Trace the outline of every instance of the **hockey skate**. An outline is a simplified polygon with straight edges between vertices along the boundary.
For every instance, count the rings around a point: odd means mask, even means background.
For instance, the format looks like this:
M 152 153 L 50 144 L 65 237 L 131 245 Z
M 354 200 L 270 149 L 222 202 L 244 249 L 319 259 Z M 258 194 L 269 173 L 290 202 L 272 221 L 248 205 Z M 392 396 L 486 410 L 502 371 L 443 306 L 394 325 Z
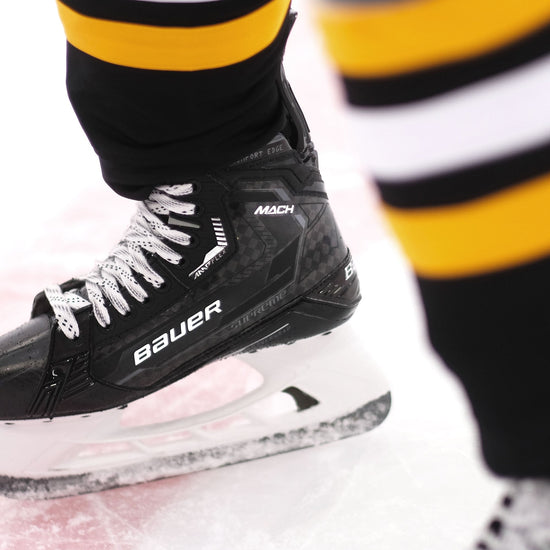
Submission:
M 368 363 L 362 338 L 347 323 L 360 301 L 359 282 L 349 253 L 341 237 L 330 208 L 305 120 L 283 75 L 280 82 L 288 118 L 287 129 L 258 150 L 230 166 L 189 181 L 158 187 L 140 204 L 128 230 L 106 260 L 84 278 L 48 288 L 36 297 L 30 322 L 0 338 L 0 494 L 21 498 L 52 498 L 87 493 L 245 461 L 325 443 L 366 432 L 384 421 L 391 404 L 386 380 Z M 210 363 L 236 355 L 261 375 L 261 384 L 232 401 L 189 416 L 143 425 L 125 425 L 123 417 L 141 398 L 152 399 L 156 393 Z M 292 399 L 292 407 L 262 417 L 263 402 L 279 392 Z

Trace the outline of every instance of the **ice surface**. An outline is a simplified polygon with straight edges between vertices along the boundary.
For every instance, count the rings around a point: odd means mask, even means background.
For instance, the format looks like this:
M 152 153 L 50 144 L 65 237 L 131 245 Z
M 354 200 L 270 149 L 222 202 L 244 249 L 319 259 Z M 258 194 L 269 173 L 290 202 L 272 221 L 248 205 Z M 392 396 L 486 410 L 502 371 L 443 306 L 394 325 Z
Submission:
M 18 502 L 0 498 L 0 550 L 260 550 L 391 550 L 464 549 L 490 508 L 500 489 L 480 465 L 469 410 L 459 389 L 426 347 L 413 285 L 398 251 L 387 235 L 374 208 L 376 202 L 348 153 L 348 134 L 337 92 L 304 12 L 288 47 L 287 72 L 308 116 L 334 206 L 361 273 L 364 301 L 359 313 L 372 354 L 386 372 L 392 385 L 393 411 L 382 426 L 370 434 L 331 445 L 221 469 L 95 495 L 48 502 Z M 104 258 L 126 225 L 134 205 L 115 196 L 100 182 L 99 167 L 64 96 L 64 40 L 53 2 L 29 0 L 2 5 L 0 43 L 4 55 L 1 100 L 2 164 L 2 206 L 0 220 L 0 330 L 6 330 L 27 319 L 33 295 L 45 285 L 88 272 L 93 259 Z

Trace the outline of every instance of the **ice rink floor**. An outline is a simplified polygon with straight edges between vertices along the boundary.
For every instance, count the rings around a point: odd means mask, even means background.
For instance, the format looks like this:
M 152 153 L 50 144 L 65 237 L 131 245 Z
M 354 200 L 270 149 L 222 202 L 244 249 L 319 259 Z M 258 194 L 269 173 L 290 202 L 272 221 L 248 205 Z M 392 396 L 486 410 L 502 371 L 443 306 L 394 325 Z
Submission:
M 426 344 L 413 282 L 395 244 L 377 215 L 375 198 L 355 166 L 338 92 L 327 68 L 303 2 L 294 2 L 301 14 L 287 52 L 287 72 L 306 113 L 321 157 L 321 165 L 338 220 L 354 254 L 362 282 L 364 301 L 354 320 L 369 345 L 372 358 L 384 371 L 392 385 L 393 409 L 385 423 L 369 434 L 334 444 L 216 470 L 98 494 L 47 502 L 20 502 L 0 498 L 0 550 L 436 550 L 464 550 L 484 521 L 501 488 L 480 463 L 469 411 L 459 388 L 430 352 Z M 44 285 L 87 273 L 95 259 L 103 259 L 123 231 L 135 206 L 111 193 L 100 181 L 99 167 L 66 100 L 64 89 L 64 40 L 53 2 L 29 0 L 2 6 L 0 42 L 3 65 L 1 96 L 2 184 L 0 230 L 0 329 L 4 332 L 27 319 L 33 297 Z M 198 377 L 203 391 L 208 396 L 208 377 Z

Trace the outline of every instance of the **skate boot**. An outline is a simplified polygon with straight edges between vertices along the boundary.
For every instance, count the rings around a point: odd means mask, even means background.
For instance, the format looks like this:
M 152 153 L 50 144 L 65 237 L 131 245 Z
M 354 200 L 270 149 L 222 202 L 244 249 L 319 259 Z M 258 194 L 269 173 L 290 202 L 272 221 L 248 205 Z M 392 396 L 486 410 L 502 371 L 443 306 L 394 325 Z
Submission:
M 86 277 L 48 288 L 36 297 L 30 321 L 0 339 L 0 493 L 10 496 L 48 498 L 84 493 L 229 464 L 332 441 L 368 431 L 384 420 L 391 404 L 386 382 L 366 361 L 362 340 L 341 325 L 351 317 L 360 300 L 358 277 L 330 208 L 305 120 L 283 75 L 280 80 L 288 121 L 286 129 L 261 148 L 228 167 L 176 185 L 158 186 L 140 206 L 125 234 L 108 257 Z M 172 384 L 209 363 L 237 354 L 262 375 L 262 385 L 232 402 L 192 416 L 145 426 L 127 427 L 120 422 L 125 406 Z M 296 401 L 293 411 L 261 421 L 206 433 L 207 426 L 244 414 L 268 396 L 284 391 Z
M 550 550 L 550 481 L 543 479 L 526 479 L 512 483 L 509 491 L 502 500 L 494 517 L 487 527 L 482 539 L 475 546 L 475 550 Z

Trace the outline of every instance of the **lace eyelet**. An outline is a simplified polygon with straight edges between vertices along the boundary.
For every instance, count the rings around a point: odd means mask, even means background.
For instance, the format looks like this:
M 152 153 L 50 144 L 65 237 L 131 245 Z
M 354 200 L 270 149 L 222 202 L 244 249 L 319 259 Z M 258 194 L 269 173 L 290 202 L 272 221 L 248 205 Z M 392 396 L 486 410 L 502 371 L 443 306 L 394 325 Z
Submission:
M 200 242 L 199 238 L 194 235 L 190 235 L 190 239 L 189 244 L 185 245 L 186 248 L 196 248 L 198 245 L 199 247 Z
M 191 217 L 200 217 L 204 214 L 205 210 L 205 208 L 201 203 L 197 202 L 193 202 L 194 206 L 195 206 L 195 210 L 193 214 L 191 214 Z
M 170 281 L 168 280 L 169 281 L 164 281 L 159 287 L 155 288 L 155 290 L 156 292 L 161 294 L 170 291 L 172 285 Z

